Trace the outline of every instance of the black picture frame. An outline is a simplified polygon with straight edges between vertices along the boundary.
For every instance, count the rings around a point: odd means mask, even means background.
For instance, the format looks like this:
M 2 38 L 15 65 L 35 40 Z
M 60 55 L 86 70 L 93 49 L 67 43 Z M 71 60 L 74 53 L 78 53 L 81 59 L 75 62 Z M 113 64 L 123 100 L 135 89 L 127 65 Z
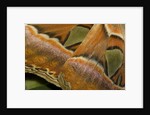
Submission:
M 52 7 L 56 6 L 61 7 L 67 6 L 66 7 L 78 7 L 82 6 L 85 7 L 89 6 L 102 7 L 106 6 L 111 7 L 123 7 L 121 6 L 128 7 L 143 7 L 144 9 L 144 20 L 143 22 L 144 26 L 143 35 L 144 33 L 143 39 L 144 37 L 143 52 L 143 71 L 144 83 L 143 96 L 144 96 L 143 100 L 144 104 L 143 102 L 144 107 L 142 109 L 134 108 L 131 109 L 127 108 L 121 108 L 123 109 L 116 108 L 107 109 L 109 108 L 100 109 L 102 108 L 97 109 L 87 108 L 81 108 L 86 110 L 90 109 L 91 110 L 103 110 L 102 113 L 106 112 L 108 110 L 126 110 L 127 112 L 131 112 L 132 109 L 135 112 L 145 112 L 149 111 L 150 99 L 149 100 L 150 94 L 149 96 L 150 86 L 148 82 L 150 81 L 148 70 L 147 72 L 146 69 L 146 63 L 148 68 L 148 56 L 146 56 L 147 52 L 149 51 L 146 51 L 147 48 L 148 50 L 150 45 L 145 46 L 147 45 L 145 44 L 149 42 L 145 40 L 148 40 L 149 33 L 148 32 L 148 27 L 150 24 L 150 22 L 147 20 L 150 20 L 149 15 L 150 8 L 143 1 L 137 0 L 130 1 L 124 0 L 126 1 L 112 0 L 114 1 L 109 0 L 99 1 L 95 0 L 89 1 L 78 1 L 80 2 L 75 1 L 71 1 L 69 2 L 65 0 L 61 1 L 46 1 L 28 0 L 30 1 L 24 0 L 13 0 L 7 1 L 9 0 L 3 0 L 1 5 L 1 9 L 0 10 L 2 15 L 0 19 L 1 19 L 0 23 L 1 27 L 1 35 L 3 41 L 1 41 L 1 50 L 3 54 L 1 55 L 2 61 L 3 64 L 2 64 L 0 85 L 1 91 L 1 102 L 0 100 L 1 107 L 1 111 L 2 109 L 5 113 L 7 110 L 18 109 L 16 108 L 8 109 L 7 106 L 7 7 L 28 7 L 30 6 L 35 7 L 39 6 L 44 7 Z M 37 110 L 44 110 L 40 108 L 37 108 L 39 109 L 34 108 L 32 109 Z M 22 110 L 26 110 L 29 108 L 22 108 Z M 68 109 L 66 108 L 61 108 L 64 109 Z M 78 108 L 73 108 L 76 109 L 80 109 Z M 121 114 L 121 113 L 117 111 L 117 112 Z M 59 108 L 54 108 L 57 109 Z M 147 61 L 146 59 L 147 57 Z

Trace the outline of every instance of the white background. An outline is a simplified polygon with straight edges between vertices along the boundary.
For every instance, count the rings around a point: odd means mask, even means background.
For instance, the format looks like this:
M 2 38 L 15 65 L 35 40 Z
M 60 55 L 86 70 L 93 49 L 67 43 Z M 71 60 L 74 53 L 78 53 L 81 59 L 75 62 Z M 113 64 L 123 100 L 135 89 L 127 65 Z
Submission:
M 143 8 L 141 7 L 79 7 L 24 7 L 8 7 L 7 10 L 7 107 L 10 108 L 142 108 L 143 106 Z M 126 52 L 126 62 L 125 66 L 126 82 L 126 90 L 121 91 L 111 90 L 86 90 L 88 91 L 80 90 L 69 91 L 51 90 L 35 90 L 33 91 L 25 90 L 25 23 L 42 23 L 49 24 L 53 23 L 58 24 L 67 23 L 65 24 L 80 23 L 95 23 L 126 23 L 126 36 L 125 40 Z

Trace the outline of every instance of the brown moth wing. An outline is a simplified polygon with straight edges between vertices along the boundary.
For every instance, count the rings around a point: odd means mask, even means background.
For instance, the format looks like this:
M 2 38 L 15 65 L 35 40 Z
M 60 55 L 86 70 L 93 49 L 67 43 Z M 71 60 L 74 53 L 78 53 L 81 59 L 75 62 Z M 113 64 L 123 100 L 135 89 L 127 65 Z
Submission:
M 31 38 L 36 35 L 38 35 L 38 38 L 45 38 L 43 39 L 39 39 L 42 41 L 38 42 L 34 39 L 31 40 L 32 42 L 28 39 L 26 39 L 26 58 L 28 58 L 26 61 L 27 68 L 32 67 L 30 68 L 35 68 L 39 69 L 35 71 L 35 74 L 44 76 L 45 79 L 58 86 L 59 86 L 57 79 L 54 79 L 54 76 L 57 77 L 58 74 L 61 70 L 62 69 L 65 75 L 64 77 L 67 81 L 71 83 L 71 89 L 125 89 L 116 85 L 108 78 L 104 72 L 105 67 L 106 69 L 105 60 L 106 62 L 105 57 L 104 55 L 107 48 L 117 45 L 118 46 L 124 51 L 120 42 L 120 41 L 115 42 L 108 38 L 115 37 L 113 36 L 117 37 L 118 34 L 114 34 L 113 29 L 108 35 L 108 30 L 107 32 L 108 27 L 103 25 L 94 25 L 92 29 L 89 33 L 86 38 L 81 45 L 82 46 L 75 46 L 75 48 L 78 48 L 74 54 L 75 57 L 76 55 L 78 59 L 67 58 L 64 59 L 66 53 L 68 56 L 68 52 L 70 52 L 63 47 L 59 47 L 62 45 L 57 41 L 56 43 L 55 39 L 51 39 L 50 42 L 45 35 L 37 34 L 35 28 L 31 27 L 33 30 L 33 34 L 30 30 L 32 36 L 25 36 Z M 55 53 L 58 53 L 57 50 L 55 52 L 55 48 L 60 50 L 59 51 L 64 55 L 56 56 L 56 61 L 55 58 Z M 49 77 L 45 78 L 46 75 L 40 70 L 45 70 L 47 67 L 48 71 L 45 72 L 49 74 L 52 73 L 52 75 L 48 75 L 48 76 Z M 51 66 L 47 64 L 45 64 L 49 66 L 46 66 L 42 63 L 47 61 L 47 58 L 49 63 L 56 62 L 50 65 L 53 65 Z M 33 45 L 37 46 L 34 43 L 38 43 L 39 47 L 40 48 L 34 51 L 33 49 L 36 49 L 36 47 L 32 47 L 32 45 L 35 46 Z M 116 81 L 115 80 L 118 76 L 118 74 L 115 74 L 116 77 L 112 77 L 112 80 Z M 62 65 L 68 59 L 63 68 L 60 68 L 63 66 L 58 66 L 59 64 Z M 32 55 L 36 55 L 32 57 L 36 57 L 35 59 L 28 59 Z M 119 71 L 117 72 L 124 73 L 124 69 L 121 70 L 123 71 Z M 51 80 L 47 79 L 51 76 L 53 76 Z M 92 77 L 91 78 L 92 72 L 93 71 L 94 76 Z M 91 73 L 86 74 L 84 73 L 90 72 L 91 70 Z M 79 56 L 82 56 L 86 58 L 83 58 L 83 59 Z M 56 47 L 51 48 L 50 46 L 54 46 Z M 33 64 L 38 64 L 38 66 L 36 65 L 33 66 Z M 43 56 L 42 58 L 40 57 L 40 58 L 37 56 Z M 95 60 L 96 64 L 92 61 Z M 49 44 L 47 45 L 47 39 Z M 40 66 L 40 69 L 36 68 Z M 80 69 L 82 71 L 76 71 Z M 27 44 L 29 43 L 33 43 L 34 44 Z M 99 40 L 98 45 L 97 44 L 97 40 L 98 42 Z M 50 48 L 46 47 L 45 46 L 49 46 L 49 47 Z M 50 54 L 48 48 L 51 52 Z M 65 50 L 61 50 L 64 48 Z M 70 58 L 72 55 L 72 52 L 71 54 Z M 91 44 L 92 48 L 90 46 Z M 54 49 L 54 53 L 53 50 L 52 49 Z M 71 63 L 74 62 L 74 64 Z M 46 38 L 46 43 L 45 41 Z M 60 59 L 61 61 L 58 60 Z M 81 68 L 83 67 L 84 69 Z M 93 69 L 88 69 L 91 68 Z
M 58 82 L 58 74 L 60 74 L 60 71 L 61 67 L 66 60 L 68 58 L 72 55 L 72 51 L 70 51 L 64 48 L 61 44 L 67 40 L 68 35 L 69 35 L 71 30 L 78 25 L 83 27 L 90 28 L 92 27 L 92 24 L 31 24 L 26 26 L 26 35 L 25 33 L 26 39 L 26 72 L 35 74 L 43 78 L 57 86 L 61 87 L 60 86 Z M 79 43 L 78 43 L 68 48 L 69 49 L 74 50 L 81 44 Z M 55 37 L 58 37 L 59 40 L 55 39 Z M 65 82 L 62 80 L 61 80 L 61 81 Z
M 125 25 L 123 24 L 105 24 L 106 29 L 110 37 L 110 39 L 109 39 L 107 48 L 109 49 L 110 48 L 115 48 L 115 47 L 120 49 L 122 52 L 124 56 L 122 65 L 118 71 L 117 69 L 117 71 L 111 78 L 116 85 L 120 76 L 121 78 L 121 83 L 119 85 L 123 87 L 125 87 Z
M 30 24 L 33 26 L 37 28 L 40 34 L 41 33 L 46 34 L 50 36 L 52 38 L 59 38 L 60 42 L 63 44 L 64 43 L 66 39 L 69 34 L 69 32 L 77 25 L 75 24 Z
M 60 41 L 60 43 L 64 44 L 69 35 L 71 30 L 77 26 L 79 26 L 77 25 L 82 26 L 87 28 L 91 28 L 92 26 L 92 24 L 29 24 L 37 28 L 39 32 L 39 33 L 43 33 L 48 35 L 52 38 L 58 38 Z
M 114 82 L 115 83 L 117 84 L 118 78 L 120 75 L 122 80 L 121 79 L 121 83 L 120 86 L 124 87 L 125 85 L 125 44 L 124 40 L 119 39 L 114 36 L 111 36 L 108 42 L 108 49 L 111 48 L 115 47 L 119 48 L 122 52 L 124 56 L 122 66 L 120 68 L 111 78 Z
M 125 36 L 125 25 L 123 24 L 105 24 L 105 27 L 109 36 L 113 36 L 111 35 L 117 36 L 124 40 Z
M 72 57 L 74 58 L 69 58 L 65 64 L 64 65 L 62 69 L 63 69 L 64 77 L 65 81 L 69 82 L 72 90 L 113 90 L 119 90 L 124 89 L 114 84 L 106 75 L 103 70 L 103 68 L 98 65 L 97 64 L 97 63 L 92 60 L 88 60 L 82 57 Z
M 66 60 L 72 56 L 73 52 L 66 49 L 59 43 L 57 39 L 53 38 L 49 38 L 49 37 L 43 34 L 39 34 L 36 29 L 32 26 L 26 25 L 25 30 L 25 57 L 26 63 L 25 61 L 26 68 L 26 72 L 33 73 L 38 75 L 58 86 L 60 86 L 59 85 L 56 78 L 60 72 L 60 69 L 62 66 L 66 61 Z
M 72 89 L 125 89 L 116 85 L 109 79 L 105 73 L 103 68 L 105 68 L 105 57 L 104 55 L 106 50 L 108 46 L 109 37 L 110 37 L 107 33 L 103 24 L 95 24 L 91 29 L 84 40 L 76 50 L 73 55 L 73 57 L 68 59 L 64 65 L 63 69 L 64 77 L 66 81 L 70 82 Z

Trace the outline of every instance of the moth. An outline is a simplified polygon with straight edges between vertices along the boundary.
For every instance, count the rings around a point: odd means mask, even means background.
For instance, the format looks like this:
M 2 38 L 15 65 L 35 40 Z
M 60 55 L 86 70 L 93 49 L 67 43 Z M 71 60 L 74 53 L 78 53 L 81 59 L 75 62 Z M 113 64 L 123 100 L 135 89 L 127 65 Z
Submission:
M 34 74 L 59 87 L 65 90 L 125 90 L 125 24 L 26 24 L 25 27 L 25 72 Z

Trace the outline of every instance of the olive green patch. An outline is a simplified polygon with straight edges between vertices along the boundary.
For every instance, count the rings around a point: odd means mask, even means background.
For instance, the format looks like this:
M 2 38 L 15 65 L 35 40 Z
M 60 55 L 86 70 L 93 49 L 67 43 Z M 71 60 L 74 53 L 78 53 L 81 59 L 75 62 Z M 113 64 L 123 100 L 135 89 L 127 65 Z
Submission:
M 73 45 L 77 43 L 78 43 L 82 42 L 85 37 L 89 31 L 89 29 L 84 27 L 78 26 L 77 26 L 73 29 L 72 29 L 68 38 L 64 45 L 66 47 Z
M 33 74 L 26 74 L 25 77 L 25 90 L 48 90 L 59 89 L 57 87 L 52 84 L 51 84 L 44 79 L 37 76 Z
M 116 49 L 112 50 L 107 50 L 105 54 L 107 62 L 108 74 L 109 77 L 113 76 L 116 71 L 121 67 L 123 60 L 123 54 L 119 49 Z
M 43 79 L 40 79 L 36 78 L 38 79 L 34 78 L 27 78 L 25 81 L 25 89 L 28 90 L 32 89 L 36 89 L 40 88 L 41 90 L 42 86 L 45 90 L 45 87 L 48 88 L 46 85 L 49 83 L 47 82 Z

